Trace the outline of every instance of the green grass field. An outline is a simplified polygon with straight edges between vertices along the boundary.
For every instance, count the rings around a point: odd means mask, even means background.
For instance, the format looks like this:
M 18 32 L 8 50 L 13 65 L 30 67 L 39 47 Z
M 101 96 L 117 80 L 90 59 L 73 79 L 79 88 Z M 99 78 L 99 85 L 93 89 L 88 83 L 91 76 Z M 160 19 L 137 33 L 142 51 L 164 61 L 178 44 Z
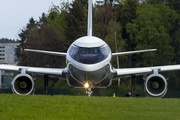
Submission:
M 159 120 L 163 119 L 172 120 L 180 120 L 180 99 L 171 99 L 149 98 L 140 98 L 110 97 L 98 97 L 76 96 L 66 96 L 56 95 L 52 96 L 48 95 L 49 96 L 41 95 L 35 95 L 21 96 L 9 94 L 0 94 L 0 120 L 21 120 L 19 119 L 26 120 L 26 119 L 33 120 L 65 120 L 63 119 L 72 120 L 74 119 L 79 120 L 87 120 L 85 119 L 94 120 L 127 120 L 131 119 L 136 120 L 150 120 L 155 119 Z

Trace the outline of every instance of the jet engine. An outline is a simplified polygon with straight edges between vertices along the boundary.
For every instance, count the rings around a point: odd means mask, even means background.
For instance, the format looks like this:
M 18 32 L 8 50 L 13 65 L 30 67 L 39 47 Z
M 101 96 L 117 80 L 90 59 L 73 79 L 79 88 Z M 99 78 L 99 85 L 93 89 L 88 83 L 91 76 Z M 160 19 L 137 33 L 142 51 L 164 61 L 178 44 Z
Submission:
M 16 75 L 13 80 L 11 84 L 12 86 L 12 92 L 19 95 L 26 95 L 33 94 L 34 92 L 34 88 L 35 90 L 34 86 L 35 86 L 33 78 L 28 74 L 21 74 L 23 73 Z
M 145 92 L 148 97 L 162 97 L 166 94 L 167 90 L 167 81 L 164 76 L 158 73 L 157 70 L 154 70 L 154 73 L 148 76 L 145 81 L 144 84 L 144 88 Z

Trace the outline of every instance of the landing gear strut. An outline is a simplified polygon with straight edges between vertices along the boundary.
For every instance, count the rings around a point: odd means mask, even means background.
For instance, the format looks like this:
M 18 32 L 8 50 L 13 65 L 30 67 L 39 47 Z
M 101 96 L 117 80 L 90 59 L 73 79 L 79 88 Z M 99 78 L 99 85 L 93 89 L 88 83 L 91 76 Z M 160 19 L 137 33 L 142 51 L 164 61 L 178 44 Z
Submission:
M 131 96 L 134 97 L 135 97 L 136 84 L 136 76 L 133 75 L 131 78 Z
M 87 88 L 86 93 L 88 94 L 89 98 L 93 92 L 92 92 L 91 88 Z
M 49 84 L 48 86 L 49 80 L 49 79 L 48 75 L 44 75 L 44 87 L 45 95 L 48 95 L 49 91 L 55 84 L 58 80 L 57 78 L 52 79 L 53 82 L 51 86 L 49 87 L 48 88 Z
M 45 95 L 48 95 L 48 90 L 49 92 L 48 87 L 48 76 L 46 75 L 44 75 L 44 87 Z
M 92 82 L 91 82 L 87 81 L 89 82 L 84 83 L 84 87 L 86 90 L 87 95 L 90 97 L 92 93 L 93 93 L 91 89 L 93 86 Z
M 136 77 L 137 76 L 133 75 L 131 77 L 131 85 L 130 87 L 126 81 L 123 81 L 130 91 L 127 95 L 126 93 L 126 96 L 131 97 L 141 96 L 138 94 L 137 95 L 135 94 L 136 88 Z

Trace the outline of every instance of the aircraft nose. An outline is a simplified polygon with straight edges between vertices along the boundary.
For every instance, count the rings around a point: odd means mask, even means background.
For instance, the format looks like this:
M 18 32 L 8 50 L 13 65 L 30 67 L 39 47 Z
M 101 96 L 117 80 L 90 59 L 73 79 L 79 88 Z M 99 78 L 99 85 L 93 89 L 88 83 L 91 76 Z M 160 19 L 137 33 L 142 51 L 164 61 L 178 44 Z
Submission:
M 87 81 L 91 81 L 94 85 L 95 84 L 103 80 L 104 77 L 108 75 L 107 74 L 110 72 L 110 68 L 109 64 L 95 71 L 84 71 L 77 68 L 72 65 L 69 65 L 69 69 L 71 76 L 80 82 L 83 83 Z

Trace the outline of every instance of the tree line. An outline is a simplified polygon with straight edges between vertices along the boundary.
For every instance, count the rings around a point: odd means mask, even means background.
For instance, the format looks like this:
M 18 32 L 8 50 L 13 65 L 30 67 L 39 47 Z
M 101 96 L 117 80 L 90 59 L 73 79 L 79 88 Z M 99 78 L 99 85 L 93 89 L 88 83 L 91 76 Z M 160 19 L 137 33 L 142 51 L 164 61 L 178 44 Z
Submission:
M 180 64 L 180 0 L 109 0 L 105 0 L 104 4 L 99 5 L 94 3 L 93 8 L 93 36 L 97 36 L 107 42 L 113 52 L 128 51 L 146 49 L 152 49 L 156 48 L 157 52 L 152 52 L 128 56 L 113 58 L 112 62 L 114 67 L 139 67 L 163 65 Z M 42 54 L 26 52 L 22 51 L 25 49 L 36 49 L 53 51 L 66 52 L 71 43 L 80 37 L 87 35 L 87 14 L 88 0 L 75 0 L 70 3 L 68 2 L 61 2 L 58 6 L 52 5 L 48 13 L 42 13 L 41 17 L 37 20 L 30 18 L 25 28 L 23 28 L 19 34 L 20 40 L 19 51 L 18 55 L 20 59 L 19 65 L 37 66 L 46 67 L 65 67 L 65 58 L 63 57 L 51 56 Z M 169 88 L 172 89 L 179 90 L 180 88 L 179 71 L 172 71 L 163 74 L 170 77 L 169 84 Z M 113 83 L 113 87 L 118 84 Z

